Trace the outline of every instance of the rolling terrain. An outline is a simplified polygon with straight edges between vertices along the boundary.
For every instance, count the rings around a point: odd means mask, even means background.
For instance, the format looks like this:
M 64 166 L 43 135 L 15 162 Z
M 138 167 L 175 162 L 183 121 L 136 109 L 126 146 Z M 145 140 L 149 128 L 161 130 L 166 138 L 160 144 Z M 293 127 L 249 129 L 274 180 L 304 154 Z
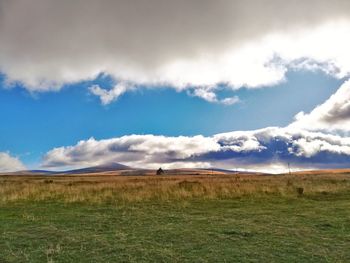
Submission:
M 328 174 L 257 175 L 249 174 L 212 174 L 202 170 L 175 170 L 171 172 L 176 174 L 154 175 L 155 171 L 149 170 L 150 176 L 118 176 L 118 172 L 131 171 L 122 169 L 110 171 L 94 171 L 89 174 L 80 173 L 47 175 L 0 175 L 0 262 L 203 262 L 349 262 L 350 226 L 350 175 L 346 173 Z M 186 173 L 195 172 L 195 175 Z
M 41 176 L 76 175 L 87 176 L 107 175 L 122 176 L 149 176 L 156 175 L 156 169 L 147 169 L 131 167 L 115 162 L 110 163 L 77 169 L 60 171 L 42 170 L 27 170 L 14 172 L 0 173 L 0 175 L 12 175 Z M 164 169 L 164 175 L 172 176 L 181 175 L 191 176 L 200 175 L 272 175 L 267 173 L 247 171 L 240 171 L 228 170 L 217 168 L 180 168 L 178 169 Z M 313 170 L 297 171 L 290 173 L 294 175 L 313 175 L 350 174 L 350 168 L 346 169 L 333 169 Z M 287 171 L 284 173 L 274 175 L 285 175 L 289 173 Z
M 23 175 L 32 176 L 39 175 L 43 176 L 64 175 L 114 175 L 137 176 L 146 176 L 156 175 L 156 170 L 152 169 L 146 169 L 130 167 L 122 164 L 113 162 L 101 165 L 82 168 L 78 169 L 61 171 L 37 170 L 29 170 L 7 173 L 0 173 L 0 175 Z M 242 172 L 220 169 L 216 168 L 208 169 L 204 169 L 182 168 L 180 169 L 164 169 L 164 175 L 214 175 L 237 174 L 257 174 L 259 173 L 247 172 Z

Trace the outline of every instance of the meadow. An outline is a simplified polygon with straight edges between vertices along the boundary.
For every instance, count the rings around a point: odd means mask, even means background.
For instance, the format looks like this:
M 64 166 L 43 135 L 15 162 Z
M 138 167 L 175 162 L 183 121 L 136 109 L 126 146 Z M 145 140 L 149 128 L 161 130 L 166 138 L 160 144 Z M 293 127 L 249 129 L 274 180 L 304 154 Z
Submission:
M 26 176 L 0 176 L 0 262 L 202 262 L 350 262 L 350 174 L 298 174 L 292 175 L 203 175 L 128 176 L 94 175 Z

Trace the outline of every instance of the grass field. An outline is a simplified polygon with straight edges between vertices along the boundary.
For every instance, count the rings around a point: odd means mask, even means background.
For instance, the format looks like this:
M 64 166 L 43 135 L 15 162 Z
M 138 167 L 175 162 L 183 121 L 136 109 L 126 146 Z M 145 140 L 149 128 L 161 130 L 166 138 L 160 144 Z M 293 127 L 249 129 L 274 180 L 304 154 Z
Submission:
M 288 176 L 219 175 L 143 177 L 115 176 L 61 176 L 57 177 L 23 176 L 0 176 L 0 262 L 218 262 L 350 262 L 350 175 L 345 174 L 329 175 L 305 175 L 300 174 Z

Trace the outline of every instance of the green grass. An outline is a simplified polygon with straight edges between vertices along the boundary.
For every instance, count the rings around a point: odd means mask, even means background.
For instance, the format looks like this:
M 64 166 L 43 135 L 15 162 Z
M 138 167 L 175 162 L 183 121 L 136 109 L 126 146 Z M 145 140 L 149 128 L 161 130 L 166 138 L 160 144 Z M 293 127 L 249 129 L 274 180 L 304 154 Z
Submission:
M 161 262 L 350 262 L 350 191 L 341 193 L 317 194 L 300 197 L 263 196 L 214 199 L 194 198 L 182 200 L 154 201 L 123 203 L 104 202 L 96 204 L 82 203 L 66 203 L 58 200 L 22 201 L 0 203 L 0 262 Z

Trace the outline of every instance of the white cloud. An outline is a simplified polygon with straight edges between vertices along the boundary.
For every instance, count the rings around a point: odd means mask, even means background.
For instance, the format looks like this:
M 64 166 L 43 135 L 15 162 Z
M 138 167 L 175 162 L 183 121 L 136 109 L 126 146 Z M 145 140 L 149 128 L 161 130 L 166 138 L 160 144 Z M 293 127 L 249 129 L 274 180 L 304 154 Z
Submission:
M 237 103 L 241 100 L 236 96 L 232 97 L 228 97 L 220 100 L 219 103 L 226 105 L 232 105 Z
M 350 137 L 342 137 L 337 135 L 327 134 L 319 132 L 312 132 L 304 130 L 299 130 L 288 128 L 290 127 L 284 128 L 271 127 L 253 131 L 237 132 L 233 132 L 215 135 L 214 138 L 221 144 L 223 149 L 227 150 L 228 149 L 237 152 L 245 151 L 246 152 L 254 152 L 273 151 L 280 147 L 284 148 L 281 153 L 286 154 L 291 154 L 297 157 L 311 157 L 323 152 L 338 154 L 350 155 Z
M 1 173 L 6 172 L 11 172 L 16 171 L 25 170 L 26 168 L 18 158 L 16 157 L 11 156 L 9 153 L 4 152 L 0 152 L 0 171 Z
M 295 118 L 296 120 L 289 127 L 294 128 L 309 130 L 314 130 L 337 131 L 350 132 L 350 81 L 347 81 L 326 101 L 311 111 L 310 113 L 306 114 L 303 112 L 298 113 Z
M 255 131 L 234 131 L 236 132 L 231 132 L 219 134 L 214 136 L 214 140 L 218 142 L 221 146 L 223 150 L 230 150 L 236 152 L 241 152 L 258 151 L 258 152 L 265 149 L 265 147 L 261 145 L 255 136 Z
M 199 97 L 207 101 L 212 103 L 216 103 L 226 105 L 232 105 L 237 103 L 241 101 L 239 99 L 237 96 L 222 98 L 224 99 L 219 99 L 217 95 L 213 90 L 216 88 L 210 87 L 206 88 L 200 88 L 194 89 L 192 93 L 189 93 L 194 96 Z
M 97 85 L 92 85 L 94 86 L 89 87 L 89 91 L 94 95 L 98 96 L 100 99 L 102 104 L 105 105 L 109 104 L 114 101 L 118 99 L 122 94 L 129 90 L 135 89 L 133 87 L 127 84 L 123 83 L 119 83 L 112 88 L 113 89 L 108 90 L 104 89 Z
M 226 83 L 230 89 L 237 89 L 242 87 L 255 88 L 277 84 L 284 80 L 286 71 L 291 67 L 312 70 L 321 69 L 338 77 L 348 76 L 350 71 L 350 59 L 348 49 L 350 45 L 350 2 L 346 0 L 311 0 L 307 1 L 251 0 L 182 0 L 176 1 L 152 0 L 148 1 L 110 0 L 102 0 L 98 2 L 91 0 L 62 1 L 46 0 L 14 0 L 0 2 L 0 69 L 10 81 L 21 81 L 29 91 L 59 90 L 62 84 L 94 79 L 99 73 L 110 74 L 116 81 L 158 87 L 169 85 L 179 90 L 191 88 L 201 97 L 209 101 L 230 104 L 236 102 L 236 98 L 229 98 L 219 101 L 215 96 L 217 84 Z M 100 97 L 103 103 L 108 104 L 126 90 L 119 89 L 103 90 L 97 86 L 91 90 Z M 208 94 L 201 94 L 206 89 Z
M 132 164 L 133 166 L 138 165 L 142 167 L 156 166 L 160 163 L 171 165 L 171 163 L 180 162 L 188 159 L 195 155 L 199 155 L 207 152 L 219 150 L 220 146 L 210 138 L 201 136 L 187 137 L 183 136 L 177 137 L 171 137 L 148 135 L 131 135 L 118 138 L 98 141 L 93 138 L 85 141 L 80 141 L 76 146 L 62 147 L 56 148 L 47 153 L 43 162 L 43 167 L 64 167 L 75 166 L 80 167 L 92 165 L 97 165 L 117 161 L 127 165 Z

